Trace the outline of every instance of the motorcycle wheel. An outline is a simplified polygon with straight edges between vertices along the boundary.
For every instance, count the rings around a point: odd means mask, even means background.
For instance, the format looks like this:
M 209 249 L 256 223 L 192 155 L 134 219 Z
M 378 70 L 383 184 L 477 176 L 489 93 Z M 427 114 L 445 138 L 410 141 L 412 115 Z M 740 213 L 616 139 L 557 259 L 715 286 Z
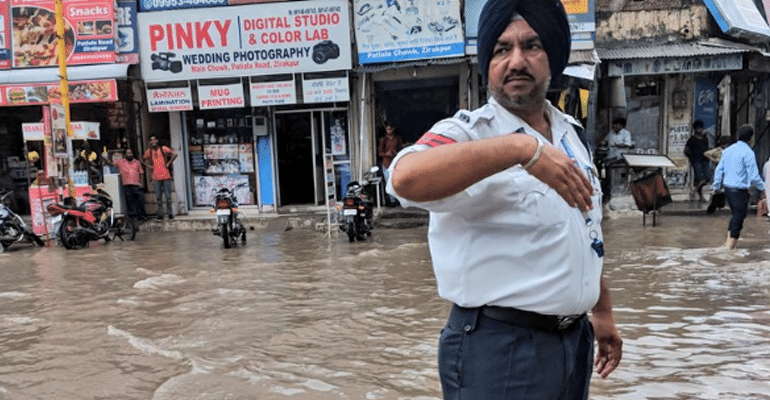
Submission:
M 4 253 L 6 249 L 6 245 L 4 243 L 0 242 L 0 253 Z
M 115 238 L 119 238 L 123 241 L 127 240 L 132 241 L 135 239 L 136 231 L 136 227 L 133 221 L 129 218 L 121 216 L 116 218 L 113 226 L 112 231 L 108 236 L 111 240 L 115 241 Z
M 224 243 L 224 247 L 227 249 L 231 248 L 231 239 L 228 230 L 228 224 L 226 223 L 221 225 L 221 236 L 223 239 Z
M 351 222 L 350 222 L 347 227 L 347 234 L 349 241 L 350 242 L 354 242 L 356 237 L 357 236 L 356 231 L 355 223 Z
M 69 250 L 75 250 L 86 247 L 89 241 L 77 233 L 78 224 L 74 218 L 65 218 L 62 222 L 60 228 L 59 236 L 64 247 Z
M 246 242 L 246 231 L 244 227 L 241 227 L 242 231 L 242 232 L 240 236 L 241 241 L 241 245 L 245 246 Z
M 25 229 L 25 235 L 26 239 L 33 243 L 36 247 L 41 247 L 45 246 L 45 245 L 44 241 L 33 232 L 29 229 Z

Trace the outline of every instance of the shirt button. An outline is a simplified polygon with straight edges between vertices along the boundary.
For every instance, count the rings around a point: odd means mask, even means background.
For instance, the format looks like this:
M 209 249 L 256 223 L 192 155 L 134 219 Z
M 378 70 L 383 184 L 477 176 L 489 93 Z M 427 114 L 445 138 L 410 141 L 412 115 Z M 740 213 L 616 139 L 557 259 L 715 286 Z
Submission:
M 469 325 L 465 325 L 464 328 L 465 331 L 467 332 L 471 331 L 472 327 Z

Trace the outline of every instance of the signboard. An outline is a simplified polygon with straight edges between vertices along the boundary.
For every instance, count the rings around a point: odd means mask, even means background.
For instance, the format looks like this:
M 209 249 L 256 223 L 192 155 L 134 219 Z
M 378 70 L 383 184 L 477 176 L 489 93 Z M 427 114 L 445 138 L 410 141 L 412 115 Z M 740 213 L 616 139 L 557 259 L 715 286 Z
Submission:
M 303 96 L 304 103 L 342 102 L 349 101 L 350 97 L 349 92 L 349 84 L 347 76 L 346 77 L 334 78 L 312 79 L 307 79 L 303 78 L 302 82 Z
M 45 135 L 44 123 L 22 123 L 22 129 L 23 139 L 26 141 L 44 141 Z
M 194 8 L 213 7 L 224 6 L 228 4 L 227 0 L 139 0 L 140 7 L 141 11 L 155 11 Z
M 66 127 L 66 119 L 65 108 L 61 105 L 58 104 L 54 105 L 50 105 L 50 117 L 52 140 L 53 155 L 66 157 L 67 153 L 67 142 L 68 133 Z
M 459 0 L 407 2 L 388 1 L 384 2 L 374 2 L 367 0 L 354 0 L 354 23 L 360 64 L 452 57 L 464 55 L 463 36 Z
M 0 98 L 0 106 L 15 106 L 36 105 L 61 102 L 60 83 L 29 83 L 14 85 L 0 85 L 0 90 L 3 94 Z M 118 100 L 116 79 L 107 79 L 109 80 L 75 81 L 69 81 L 69 98 L 71 103 L 106 102 Z
M 722 31 L 733 36 L 753 38 L 763 41 L 770 39 L 770 27 L 768 23 L 760 13 L 756 5 L 753 0 L 704 0 L 704 2 Z
M 595 4 L 596 0 L 561 0 L 567 14 L 568 22 L 570 26 L 572 40 L 571 45 L 572 50 L 589 49 L 593 49 L 594 45 L 596 25 L 595 20 Z M 466 40 L 466 53 L 470 55 L 477 55 L 478 22 L 480 14 L 487 0 L 465 0 L 465 16 L 466 28 L 465 32 Z
M 294 80 L 286 81 L 256 82 L 251 82 L 250 89 L 250 98 L 252 107 L 273 105 L 292 104 L 296 104 L 296 89 Z
M 117 3 L 116 16 L 117 31 L 116 42 L 116 62 L 128 64 L 137 64 L 139 58 L 137 22 L 137 7 L 135 1 L 128 1 L 120 0 Z
M 123 129 L 127 127 L 128 121 L 128 115 L 124 102 L 116 102 L 114 103 L 107 103 L 107 118 L 111 129 Z
M 103 63 L 115 63 L 115 12 L 113 0 L 69 0 L 64 4 L 65 42 L 68 65 Z M 54 0 L 11 0 L 11 8 L 13 47 L 13 68 L 37 67 L 57 65 L 57 51 L 58 43 L 55 26 L 56 20 L 54 9 Z
M 743 67 L 743 58 L 742 54 L 729 54 L 727 55 L 699 56 L 679 57 L 663 57 L 655 58 L 608 61 L 608 76 L 621 76 L 695 72 L 703 72 L 733 70 L 741 70 Z
M 227 85 L 198 85 L 198 97 L 199 107 L 201 110 L 208 109 L 231 108 L 240 108 L 245 107 L 245 99 L 243 85 L 239 83 Z
M 346 0 L 314 0 L 310 1 L 275 3 L 214 8 L 204 11 L 196 10 L 144 13 L 139 14 L 140 60 L 142 75 L 146 81 L 171 81 L 319 71 L 348 70 L 352 65 L 350 43 L 348 6 Z
M 710 148 L 716 146 L 716 137 L 718 117 L 719 101 L 719 92 L 717 84 L 707 79 L 698 78 L 695 80 L 693 114 L 693 122 L 700 119 L 704 124 L 704 132 L 708 138 Z
M 11 66 L 11 47 L 10 20 L 10 0 L 0 0 L 0 69 L 9 69 Z
M 148 108 L 150 112 L 188 111 L 193 109 L 193 104 L 190 86 L 180 88 L 147 89 Z

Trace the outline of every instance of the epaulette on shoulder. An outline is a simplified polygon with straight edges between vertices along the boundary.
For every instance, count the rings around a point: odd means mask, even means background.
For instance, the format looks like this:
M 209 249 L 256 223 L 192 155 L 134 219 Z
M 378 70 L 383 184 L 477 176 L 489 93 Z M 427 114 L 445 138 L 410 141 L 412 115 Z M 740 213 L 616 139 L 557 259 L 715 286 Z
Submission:
M 473 127 L 477 122 L 482 121 L 487 121 L 493 118 L 493 113 L 487 111 L 486 106 L 473 111 L 464 110 L 460 110 L 452 117 L 461 123 L 461 125 L 465 125 L 468 127 Z

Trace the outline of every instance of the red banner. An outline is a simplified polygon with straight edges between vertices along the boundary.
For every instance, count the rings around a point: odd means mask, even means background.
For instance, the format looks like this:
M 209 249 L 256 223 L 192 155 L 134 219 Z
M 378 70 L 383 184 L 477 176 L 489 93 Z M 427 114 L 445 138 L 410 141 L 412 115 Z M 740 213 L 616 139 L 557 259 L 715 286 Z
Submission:
M 103 63 L 115 63 L 115 9 L 113 0 L 64 0 L 65 42 L 68 65 Z M 53 0 L 11 0 L 13 68 L 21 68 L 58 65 L 57 54 L 56 16 Z
M 54 103 L 62 103 L 59 83 L 31 83 L 29 84 L 7 85 L 0 85 L 0 106 L 13 106 L 36 105 Z M 107 80 L 77 81 L 69 81 L 69 94 L 70 102 L 75 103 L 100 102 L 118 101 L 117 82 L 113 79 Z
M 10 19 L 10 7 L 9 9 L 10 1 L 8 0 L 0 0 L 0 69 L 9 69 L 11 66 L 11 50 Z

